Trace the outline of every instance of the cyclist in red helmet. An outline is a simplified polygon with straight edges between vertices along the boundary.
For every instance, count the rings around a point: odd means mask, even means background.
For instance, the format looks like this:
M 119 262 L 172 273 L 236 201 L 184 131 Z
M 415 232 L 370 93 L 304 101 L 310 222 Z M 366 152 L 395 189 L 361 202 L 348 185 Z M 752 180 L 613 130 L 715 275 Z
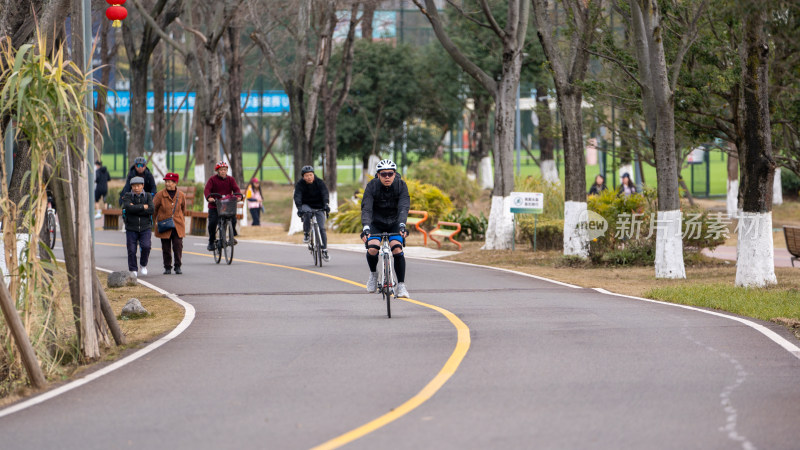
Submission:
M 224 161 L 219 161 L 215 167 L 216 174 L 210 177 L 205 186 L 204 195 L 208 202 L 208 224 L 209 242 L 207 248 L 210 252 L 214 250 L 214 244 L 216 240 L 216 234 L 219 217 L 215 202 L 215 198 L 209 198 L 209 194 L 218 194 L 224 196 L 228 196 L 237 193 L 241 193 L 240 189 L 233 177 L 228 176 L 228 164 Z M 238 235 L 236 228 L 236 221 L 234 221 L 234 236 Z M 233 244 L 237 243 L 236 238 Z

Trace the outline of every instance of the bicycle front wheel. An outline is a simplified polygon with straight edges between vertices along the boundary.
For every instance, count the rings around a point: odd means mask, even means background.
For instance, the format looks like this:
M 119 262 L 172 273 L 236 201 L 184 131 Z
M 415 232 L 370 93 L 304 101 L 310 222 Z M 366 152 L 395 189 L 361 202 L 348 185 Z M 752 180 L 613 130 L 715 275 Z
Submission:
M 233 224 L 231 220 L 227 220 L 225 228 L 225 244 L 223 248 L 225 255 L 226 264 L 230 265 L 233 261 L 234 249 L 234 231 Z
M 323 260 L 322 257 L 322 243 L 320 231 L 319 226 L 315 224 L 314 229 L 314 237 L 315 245 L 314 249 L 315 255 L 315 260 L 318 266 L 322 267 Z
M 384 255 L 383 270 L 383 294 L 385 298 L 387 311 L 387 317 L 391 319 L 391 308 L 392 286 L 391 266 L 388 255 Z

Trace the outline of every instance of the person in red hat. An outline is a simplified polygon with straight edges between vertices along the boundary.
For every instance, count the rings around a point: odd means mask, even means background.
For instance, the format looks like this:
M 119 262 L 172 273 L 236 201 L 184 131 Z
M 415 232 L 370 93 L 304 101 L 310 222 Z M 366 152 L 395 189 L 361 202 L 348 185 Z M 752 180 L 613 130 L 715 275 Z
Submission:
M 245 197 L 247 201 L 248 208 L 251 214 L 252 220 L 252 226 L 260 226 L 260 217 L 263 207 L 263 196 L 258 178 L 253 177 L 250 182 L 247 188 Z
M 185 194 L 177 189 L 179 174 L 170 172 L 164 177 L 165 188 L 157 193 L 153 198 L 155 219 L 157 226 L 156 237 L 161 239 L 164 268 L 164 274 L 171 274 L 174 266 L 174 274 L 182 274 L 181 264 L 182 260 L 183 239 L 185 235 L 185 224 L 186 202 Z M 171 228 L 168 220 L 172 219 Z

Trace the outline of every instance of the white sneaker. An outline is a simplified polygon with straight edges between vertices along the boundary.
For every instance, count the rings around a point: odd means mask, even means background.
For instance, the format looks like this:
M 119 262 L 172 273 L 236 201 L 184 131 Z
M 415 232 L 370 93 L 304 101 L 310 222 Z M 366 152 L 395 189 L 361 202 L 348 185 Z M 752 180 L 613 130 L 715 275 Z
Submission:
M 141 272 L 142 276 L 146 276 L 148 274 L 146 266 L 142 266 L 141 268 Z
M 396 287 L 395 292 L 395 296 L 399 298 L 408 298 L 409 296 L 407 289 L 404 282 L 399 282 Z
M 139 277 L 137 276 L 137 272 L 135 271 L 131 271 L 132 276 L 135 278 Z
M 328 254 L 327 250 L 322 250 L 322 257 L 325 262 L 329 262 L 330 261 L 330 257 Z
M 370 272 L 370 277 L 367 283 L 367 291 L 370 293 L 375 293 L 377 290 L 377 272 Z

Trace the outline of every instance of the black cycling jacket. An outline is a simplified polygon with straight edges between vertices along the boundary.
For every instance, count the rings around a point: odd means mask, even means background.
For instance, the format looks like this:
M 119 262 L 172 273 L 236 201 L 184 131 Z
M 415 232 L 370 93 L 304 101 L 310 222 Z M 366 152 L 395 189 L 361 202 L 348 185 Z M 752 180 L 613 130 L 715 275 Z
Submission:
M 301 205 L 305 204 L 314 209 L 322 209 L 329 204 L 329 191 L 324 181 L 320 178 L 315 176 L 314 181 L 309 184 L 302 178 L 296 182 L 293 199 L 299 211 Z
M 384 186 L 378 178 L 372 179 L 367 185 L 365 189 L 361 204 L 362 212 L 361 216 L 362 220 L 362 225 L 369 225 L 376 223 L 388 227 L 400 223 L 405 223 L 407 218 L 410 207 L 410 199 L 406 183 L 402 180 L 401 175 L 397 173 L 391 186 Z

